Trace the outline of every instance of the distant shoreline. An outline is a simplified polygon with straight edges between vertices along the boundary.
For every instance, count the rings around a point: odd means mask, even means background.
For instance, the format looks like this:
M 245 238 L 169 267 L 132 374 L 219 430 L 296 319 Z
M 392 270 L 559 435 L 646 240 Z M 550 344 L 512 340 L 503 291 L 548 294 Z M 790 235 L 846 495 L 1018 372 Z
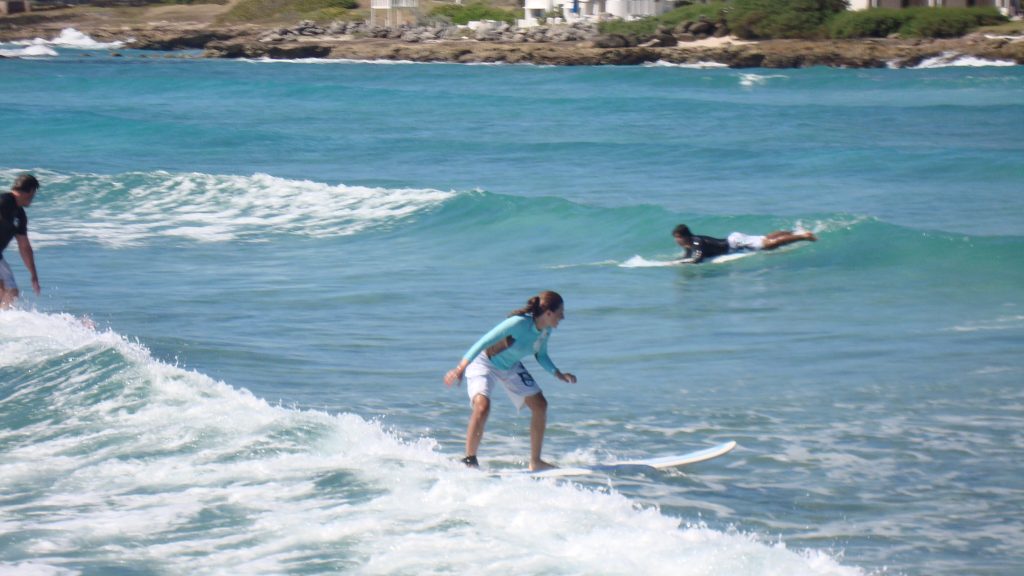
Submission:
M 0 17 L 0 41 L 53 39 L 65 28 L 73 28 L 100 42 L 125 41 L 125 48 L 174 51 L 183 49 L 202 50 L 205 58 L 331 59 L 467 63 L 512 63 L 562 66 L 663 64 L 687 66 L 718 65 L 733 68 L 758 68 L 781 69 L 820 66 L 848 68 L 911 68 L 931 59 L 952 59 L 963 57 L 1024 65 L 1024 37 L 1007 37 L 975 33 L 958 39 L 932 39 L 794 40 L 744 41 L 729 37 L 680 42 L 675 46 L 598 47 L 602 44 L 593 40 L 565 42 L 494 42 L 460 39 L 411 42 L 398 39 L 359 38 L 348 35 L 303 36 L 270 42 L 265 39 L 281 26 L 218 25 L 209 21 L 157 20 L 138 18 L 132 20 L 89 17 L 68 11 L 64 14 L 42 14 L 36 18 Z
M 888 40 L 838 41 L 813 41 L 779 40 L 752 42 L 681 43 L 674 47 L 596 48 L 584 42 L 566 43 L 504 43 L 452 40 L 428 44 L 372 39 L 330 41 L 322 40 L 269 46 L 244 40 L 217 41 L 205 46 L 205 57 L 289 58 L 311 58 L 429 62 L 538 64 L 558 66 L 668 64 L 691 66 L 714 64 L 735 68 L 789 69 L 822 66 L 845 68 L 910 68 L 932 59 L 953 59 L 964 57 L 996 62 L 1012 62 L 1024 66 L 1024 41 L 1009 41 L 978 36 L 959 39 L 911 42 Z

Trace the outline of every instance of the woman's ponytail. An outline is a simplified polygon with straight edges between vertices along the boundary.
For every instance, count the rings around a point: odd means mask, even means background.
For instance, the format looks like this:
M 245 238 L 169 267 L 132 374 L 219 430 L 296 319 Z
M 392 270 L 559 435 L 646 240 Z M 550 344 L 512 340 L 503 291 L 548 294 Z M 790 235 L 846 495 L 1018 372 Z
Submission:
M 561 309 L 563 305 L 563 299 L 559 294 L 553 291 L 544 291 L 528 300 L 526 306 L 510 313 L 508 317 L 515 316 L 522 316 L 528 314 L 535 318 L 548 311 L 557 311 Z

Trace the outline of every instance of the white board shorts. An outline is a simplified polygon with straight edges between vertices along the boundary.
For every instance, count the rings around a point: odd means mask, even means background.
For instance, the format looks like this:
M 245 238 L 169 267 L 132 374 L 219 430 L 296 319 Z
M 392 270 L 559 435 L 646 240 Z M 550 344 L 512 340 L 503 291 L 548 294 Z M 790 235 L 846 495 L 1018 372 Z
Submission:
M 524 406 L 526 398 L 540 393 L 541 389 L 532 376 L 521 362 L 517 362 L 511 369 L 507 370 L 500 369 L 494 366 L 485 353 L 481 353 L 470 363 L 465 372 L 467 383 L 467 391 L 471 403 L 478 393 L 490 398 L 495 386 L 501 385 L 519 411 Z
M 765 236 L 761 236 L 747 235 L 740 232 L 734 232 L 728 235 L 727 240 L 731 250 L 735 251 L 752 250 L 762 250 L 764 246 L 764 242 Z
M 6 259 L 0 258 L 0 283 L 2 288 L 9 291 L 17 289 L 18 287 L 11 269 L 7 263 Z

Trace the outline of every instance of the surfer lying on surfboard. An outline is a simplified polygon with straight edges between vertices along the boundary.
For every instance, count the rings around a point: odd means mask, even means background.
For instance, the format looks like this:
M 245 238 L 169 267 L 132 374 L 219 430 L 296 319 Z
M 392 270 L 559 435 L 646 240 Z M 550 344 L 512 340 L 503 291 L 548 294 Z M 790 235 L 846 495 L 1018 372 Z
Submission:
M 674 228 L 672 233 L 677 244 L 685 250 L 684 256 L 678 261 L 682 263 L 698 263 L 705 259 L 726 254 L 745 251 L 770 250 L 792 243 L 800 241 L 817 241 L 816 237 L 812 232 L 775 231 L 763 236 L 753 236 L 734 231 L 725 240 L 708 236 L 693 235 L 686 224 L 680 224 Z
M 464 464 L 471 467 L 478 467 L 477 450 L 480 444 L 490 409 L 490 396 L 495 387 L 500 383 L 519 410 L 525 404 L 532 412 L 530 425 L 531 447 L 529 470 L 536 471 L 555 467 L 540 458 L 546 424 L 547 402 L 540 388 L 520 360 L 532 353 L 543 368 L 560 380 L 569 383 L 576 383 L 576 376 L 558 370 L 547 354 L 547 341 L 552 331 L 564 317 L 564 305 L 562 297 L 554 291 L 545 291 L 529 299 L 526 306 L 511 313 L 508 318 L 481 337 L 466 353 L 458 365 L 447 373 L 444 380 L 448 387 L 459 384 L 464 375 L 467 379 L 467 391 L 471 401 L 472 411 L 467 429 Z

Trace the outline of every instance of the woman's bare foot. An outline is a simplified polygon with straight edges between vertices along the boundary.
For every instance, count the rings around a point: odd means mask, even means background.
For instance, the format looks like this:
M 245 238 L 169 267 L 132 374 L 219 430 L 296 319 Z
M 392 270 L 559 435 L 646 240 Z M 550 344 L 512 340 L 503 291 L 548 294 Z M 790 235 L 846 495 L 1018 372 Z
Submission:
M 557 468 L 557 466 L 553 465 L 542 460 L 538 460 L 537 462 L 533 463 L 529 466 L 529 470 L 533 472 L 551 469 Z

